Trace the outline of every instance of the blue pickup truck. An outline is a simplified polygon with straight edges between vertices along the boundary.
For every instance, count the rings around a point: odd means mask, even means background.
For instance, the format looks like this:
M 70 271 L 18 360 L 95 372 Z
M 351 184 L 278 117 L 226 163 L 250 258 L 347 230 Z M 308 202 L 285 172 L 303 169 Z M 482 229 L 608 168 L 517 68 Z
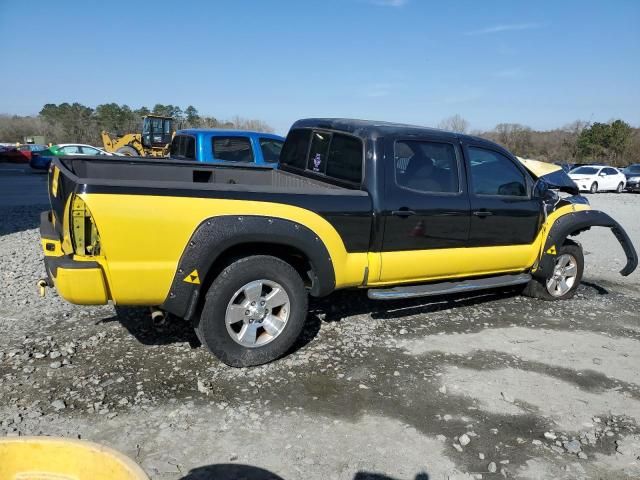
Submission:
M 170 151 L 170 158 L 182 160 L 192 160 L 214 164 L 241 163 L 245 164 L 250 163 L 260 165 L 277 167 L 281 150 L 285 139 L 277 135 L 250 131 L 213 129 L 185 129 L 177 131 L 172 141 Z

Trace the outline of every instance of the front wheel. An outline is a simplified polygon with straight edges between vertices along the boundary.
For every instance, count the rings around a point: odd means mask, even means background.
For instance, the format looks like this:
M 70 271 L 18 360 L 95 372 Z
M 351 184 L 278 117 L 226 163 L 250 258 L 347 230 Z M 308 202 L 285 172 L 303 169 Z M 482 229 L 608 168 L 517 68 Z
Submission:
M 234 367 L 254 366 L 270 362 L 284 355 L 292 346 L 302 331 L 307 313 L 307 293 L 301 277 L 291 265 L 275 257 L 256 255 L 237 260 L 224 269 L 213 282 L 207 293 L 204 307 L 196 329 L 198 337 L 206 348 L 224 363 Z
M 616 189 L 616 193 L 622 193 L 624 189 L 624 185 L 621 181 L 617 187 Z
M 581 281 L 584 269 L 584 258 L 581 246 L 572 241 L 568 241 L 558 249 L 555 259 L 554 268 L 550 276 L 545 279 L 540 279 L 534 278 L 527 285 L 523 293 L 528 296 L 545 300 L 565 300 L 573 297 Z
M 590 188 L 590 193 L 594 194 L 598 192 L 598 186 L 597 182 L 593 182 Z
M 139 155 L 138 151 L 134 148 L 130 146 L 124 146 L 120 148 L 115 152 L 118 154 L 126 156 L 139 156 Z

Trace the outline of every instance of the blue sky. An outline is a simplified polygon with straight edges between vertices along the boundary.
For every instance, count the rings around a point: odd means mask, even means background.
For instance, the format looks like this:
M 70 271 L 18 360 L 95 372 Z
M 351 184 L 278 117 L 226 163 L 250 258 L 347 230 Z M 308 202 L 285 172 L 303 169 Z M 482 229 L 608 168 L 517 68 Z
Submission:
M 0 109 L 3 113 L 36 114 L 43 104 L 76 101 L 92 106 L 107 102 L 125 103 L 133 107 L 163 103 L 196 106 L 201 113 L 224 119 L 237 115 L 265 120 L 283 134 L 295 119 L 310 116 L 339 116 L 396 121 L 435 126 L 441 119 L 457 113 L 468 119 L 473 129 L 489 129 L 501 122 L 517 122 L 541 129 L 558 127 L 577 119 L 603 121 L 618 117 L 640 127 L 640 1 L 525 1 L 319 0 L 136 1 L 0 1 Z

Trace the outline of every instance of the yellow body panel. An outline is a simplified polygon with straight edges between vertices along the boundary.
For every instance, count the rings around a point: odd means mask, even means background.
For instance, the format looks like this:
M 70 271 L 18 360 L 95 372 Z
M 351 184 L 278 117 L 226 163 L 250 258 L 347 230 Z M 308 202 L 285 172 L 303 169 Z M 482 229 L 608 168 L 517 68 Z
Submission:
M 146 474 L 133 461 L 116 451 L 106 447 L 90 442 L 68 439 L 47 437 L 0 438 L 0 480 L 26 480 L 30 479 L 73 480 L 148 480 Z
M 502 273 L 522 271 L 532 266 L 537 257 L 537 251 L 529 244 L 521 245 L 444 249 L 386 252 L 382 253 L 382 269 L 379 284 L 406 283 Z
M 289 220 L 304 225 L 316 233 L 329 251 L 335 270 L 336 288 L 362 285 L 367 264 L 367 253 L 348 253 L 340 236 L 333 226 L 318 214 L 298 207 L 277 203 L 235 200 L 182 197 L 95 194 L 80 195 L 88 206 L 97 224 L 101 239 L 102 251 L 108 266 L 107 272 L 112 299 L 117 303 L 132 305 L 155 305 L 163 303 L 167 296 L 180 258 L 193 232 L 207 218 L 224 215 L 247 215 L 270 216 Z

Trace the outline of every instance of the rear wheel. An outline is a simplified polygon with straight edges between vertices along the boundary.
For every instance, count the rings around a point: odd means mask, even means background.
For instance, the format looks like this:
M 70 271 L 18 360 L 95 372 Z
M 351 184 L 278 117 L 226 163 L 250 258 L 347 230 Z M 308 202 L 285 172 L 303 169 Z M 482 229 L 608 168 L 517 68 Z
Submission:
M 622 193 L 624 189 L 624 185 L 621 181 L 617 187 L 616 189 L 616 193 Z
M 594 194 L 598 192 L 598 186 L 597 182 L 593 182 L 590 188 L 590 193 Z
M 132 147 L 130 146 L 126 146 L 119 148 L 116 152 L 116 153 L 127 156 L 139 156 L 138 152 Z
M 199 323 L 196 328 L 198 337 L 204 346 L 225 364 L 235 367 L 243 367 L 264 364 L 279 358 L 289 350 L 301 333 L 307 315 L 307 293 L 301 277 L 291 265 L 277 258 L 269 256 L 251 256 L 236 261 L 224 269 L 214 281 L 209 289 Z
M 534 278 L 527 285 L 523 293 L 528 296 L 545 300 L 565 300 L 573 297 L 580 283 L 583 274 L 584 266 L 584 259 L 582 248 L 576 242 L 568 241 L 564 245 L 559 248 L 556 256 L 553 270 L 550 276 L 545 279 L 540 279 Z

